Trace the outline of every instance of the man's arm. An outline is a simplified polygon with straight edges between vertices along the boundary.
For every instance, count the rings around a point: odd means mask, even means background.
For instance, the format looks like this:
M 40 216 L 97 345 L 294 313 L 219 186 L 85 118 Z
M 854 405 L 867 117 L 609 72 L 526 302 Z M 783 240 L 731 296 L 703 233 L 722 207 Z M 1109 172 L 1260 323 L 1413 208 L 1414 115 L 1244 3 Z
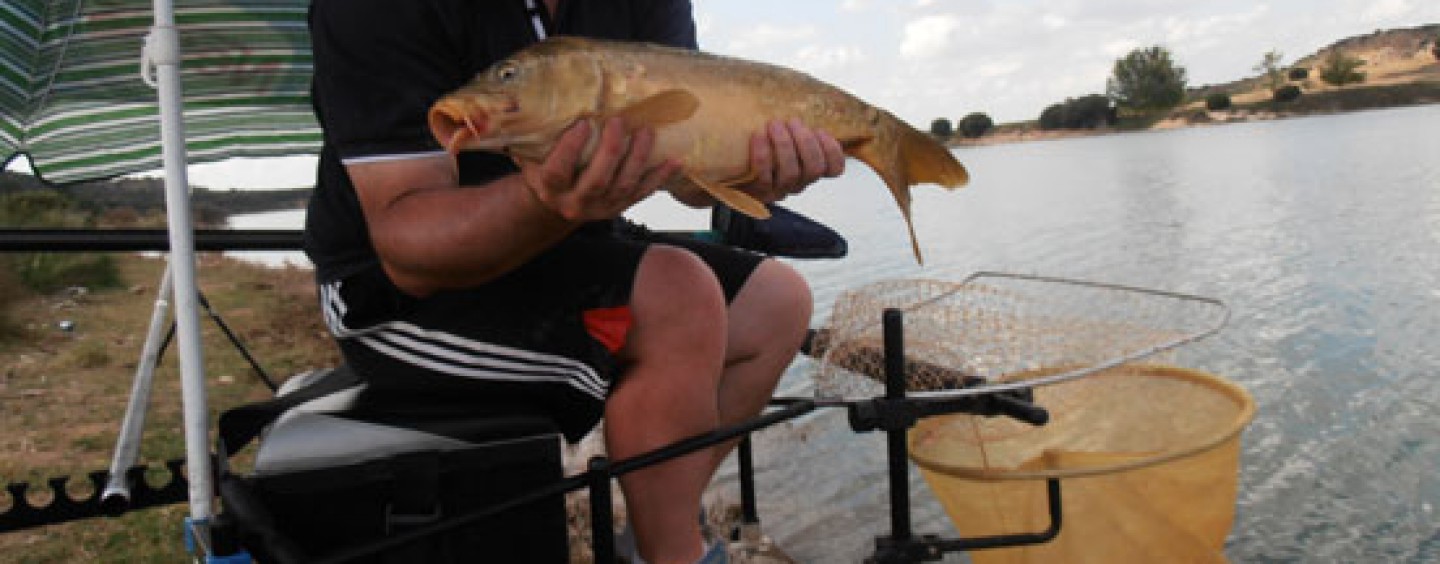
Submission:
M 446 288 L 466 286 L 487 282 L 526 262 L 587 221 L 614 217 L 667 182 L 679 167 L 672 161 L 647 170 L 644 166 L 654 139 L 653 132 L 644 129 L 628 137 L 618 120 L 607 123 L 591 161 L 583 168 L 576 167 L 591 129 L 584 121 L 566 131 L 544 162 L 524 165 L 520 173 L 507 175 L 481 186 L 460 186 L 455 161 L 445 156 L 346 165 L 360 200 L 375 249 L 389 277 L 399 288 L 418 297 Z

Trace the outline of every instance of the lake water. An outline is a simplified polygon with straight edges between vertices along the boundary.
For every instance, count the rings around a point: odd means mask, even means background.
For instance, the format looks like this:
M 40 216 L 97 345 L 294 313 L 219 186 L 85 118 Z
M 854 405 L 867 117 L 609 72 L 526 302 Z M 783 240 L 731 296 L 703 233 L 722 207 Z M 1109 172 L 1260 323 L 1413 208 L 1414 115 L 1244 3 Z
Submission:
M 953 193 L 926 186 L 915 191 L 915 222 L 927 259 L 923 269 L 914 263 L 898 213 L 876 177 L 855 160 L 844 177 L 818 186 L 787 204 L 836 228 L 850 239 L 851 256 L 841 261 L 796 262 L 816 290 L 818 325 L 839 291 L 895 276 L 957 279 L 981 269 L 1070 277 L 1197 294 L 1223 299 L 1234 314 L 1220 334 L 1179 350 L 1173 361 L 1235 379 L 1255 396 L 1259 412 L 1244 436 L 1237 519 L 1226 553 L 1235 562 L 1440 562 L 1440 299 L 1440 105 L 1322 117 L 975 148 L 957 151 L 974 176 L 971 186 Z M 873 551 L 872 538 L 888 529 L 883 438 L 851 433 L 842 412 L 832 410 L 759 434 L 756 445 L 761 515 L 765 531 L 802 562 L 858 562 Z M 919 533 L 955 534 L 916 474 L 915 524 Z M 647 205 L 640 218 L 663 227 L 704 225 L 703 215 Z M 808 395 L 815 363 L 801 358 L 787 374 L 781 394 Z M 733 471 L 725 470 L 721 482 L 733 482 Z

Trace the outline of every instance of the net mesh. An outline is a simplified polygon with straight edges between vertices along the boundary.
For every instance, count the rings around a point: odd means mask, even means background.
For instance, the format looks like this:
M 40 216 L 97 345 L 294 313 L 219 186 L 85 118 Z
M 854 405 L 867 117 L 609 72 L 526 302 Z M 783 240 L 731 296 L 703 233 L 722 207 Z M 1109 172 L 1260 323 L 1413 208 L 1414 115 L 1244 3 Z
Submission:
M 907 384 L 909 392 L 927 392 L 1006 385 L 1043 384 L 1073 378 L 1132 360 L 1151 356 L 1211 333 L 1223 325 L 1228 312 L 1219 302 L 1201 297 L 1065 279 L 982 272 L 961 282 L 920 279 L 885 280 L 843 293 L 837 298 L 828 323 L 817 333 L 814 348 L 821 351 L 815 375 L 817 395 L 823 398 L 873 397 L 883 391 L 883 348 L 882 313 L 887 309 L 903 310 Z

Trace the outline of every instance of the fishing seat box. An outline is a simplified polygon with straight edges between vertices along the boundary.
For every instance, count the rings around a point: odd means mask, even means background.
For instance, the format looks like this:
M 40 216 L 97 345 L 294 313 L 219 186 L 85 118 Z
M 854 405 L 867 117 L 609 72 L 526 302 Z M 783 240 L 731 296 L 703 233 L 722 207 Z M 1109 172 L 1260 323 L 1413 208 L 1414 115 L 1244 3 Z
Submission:
M 562 479 L 561 436 L 548 419 L 520 414 L 479 413 L 460 405 L 398 405 L 366 396 L 364 383 L 347 367 L 298 375 L 285 383 L 275 400 L 242 406 L 221 415 L 221 441 L 242 446 L 263 428 L 251 475 L 223 474 L 219 483 L 225 513 L 237 526 L 237 542 L 260 561 L 318 560 L 372 541 L 477 511 L 557 482 Z M 563 496 L 555 495 L 512 508 L 456 529 L 353 561 L 382 563 L 441 562 L 568 562 L 567 520 Z

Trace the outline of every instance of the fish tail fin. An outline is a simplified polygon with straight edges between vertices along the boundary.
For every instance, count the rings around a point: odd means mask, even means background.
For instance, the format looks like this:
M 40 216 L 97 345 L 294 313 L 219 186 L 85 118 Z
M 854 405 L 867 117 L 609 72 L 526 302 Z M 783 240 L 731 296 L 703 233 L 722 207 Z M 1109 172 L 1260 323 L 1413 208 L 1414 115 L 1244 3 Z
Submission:
M 910 186 L 921 183 L 934 183 L 950 188 L 958 187 L 968 182 L 969 174 L 947 149 L 934 139 L 884 112 L 882 122 L 875 136 L 864 139 L 850 146 L 847 152 L 873 168 L 886 184 L 900 209 L 905 220 L 917 263 L 924 264 L 912 218 Z
M 907 227 L 917 263 L 923 265 L 923 259 L 915 232 L 911 212 L 911 197 L 907 169 L 900 160 L 901 154 L 898 145 L 882 138 L 872 137 L 854 146 L 848 151 L 851 155 L 870 166 L 881 178 L 887 186 L 901 212 Z
M 951 151 L 931 136 L 921 132 L 897 119 L 897 144 L 909 184 L 929 183 L 939 185 L 949 189 L 958 188 L 968 183 L 969 179 L 968 171 L 954 156 Z

